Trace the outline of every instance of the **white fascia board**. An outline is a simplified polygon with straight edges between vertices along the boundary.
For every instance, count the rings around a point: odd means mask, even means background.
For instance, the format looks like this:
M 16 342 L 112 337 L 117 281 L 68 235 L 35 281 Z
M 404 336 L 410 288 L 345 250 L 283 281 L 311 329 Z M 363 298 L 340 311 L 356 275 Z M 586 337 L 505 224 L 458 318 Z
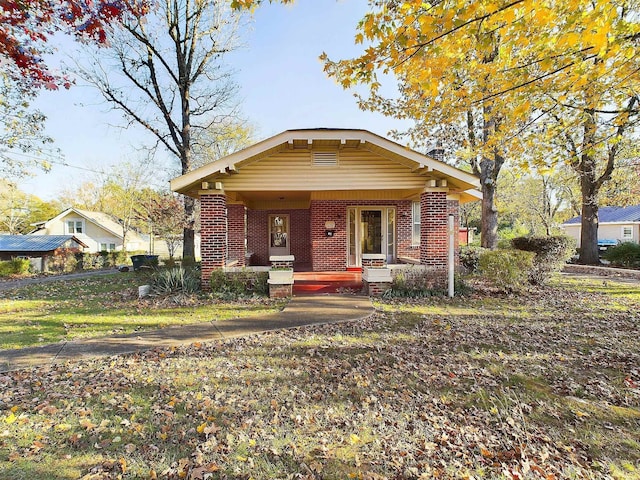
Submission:
M 288 143 L 287 131 L 276 135 L 237 152 L 231 154 L 221 159 L 217 160 L 185 174 L 170 181 L 170 189 L 173 191 L 181 191 L 209 176 L 217 173 L 229 167 L 233 167 L 238 163 L 284 143 Z
M 428 167 L 443 174 L 457 179 L 479 189 L 480 187 L 479 179 L 474 175 L 463 171 L 457 168 L 401 145 L 367 131 L 362 131 L 369 142 L 393 153 L 404 157 L 415 162 L 422 167 Z

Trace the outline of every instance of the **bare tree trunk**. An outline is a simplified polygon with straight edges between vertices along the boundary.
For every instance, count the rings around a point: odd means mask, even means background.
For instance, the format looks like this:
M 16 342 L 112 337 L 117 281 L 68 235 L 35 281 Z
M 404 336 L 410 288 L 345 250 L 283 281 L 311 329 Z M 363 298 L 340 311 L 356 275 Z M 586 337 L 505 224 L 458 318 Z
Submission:
M 190 258 L 195 259 L 195 220 L 194 216 L 195 208 L 195 199 L 185 196 L 184 199 L 184 206 L 186 222 L 186 226 L 184 227 L 183 238 L 183 258 Z
M 583 264 L 593 265 L 600 264 L 598 246 L 598 212 L 597 191 L 594 187 L 594 184 L 583 177 L 581 182 L 582 196 L 582 207 L 581 230 L 580 249 L 579 262 Z
M 501 168 L 504 162 L 503 157 L 496 153 L 493 159 L 484 158 L 480 163 L 480 178 L 483 196 L 482 203 L 481 236 L 481 246 L 485 248 L 494 249 L 498 247 L 498 213 L 495 201 L 497 185 L 497 179 Z

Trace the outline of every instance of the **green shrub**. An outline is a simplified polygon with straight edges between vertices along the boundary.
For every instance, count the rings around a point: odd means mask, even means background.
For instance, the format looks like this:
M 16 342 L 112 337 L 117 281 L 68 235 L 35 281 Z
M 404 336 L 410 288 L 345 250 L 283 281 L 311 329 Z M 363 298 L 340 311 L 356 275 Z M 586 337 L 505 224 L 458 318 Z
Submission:
M 200 291 L 200 277 L 199 272 L 193 269 L 178 267 L 156 270 L 151 277 L 151 287 L 155 294 L 174 294 L 178 293 L 191 294 Z
M 535 285 L 541 285 L 547 282 L 551 277 L 553 273 L 560 271 L 565 264 L 574 252 L 574 241 L 568 237 L 564 236 L 546 236 L 544 237 L 518 237 L 511 240 L 512 247 L 518 250 L 530 252 L 535 254 L 531 271 L 529 273 L 529 282 Z
M 109 266 L 112 267 L 118 266 L 118 265 L 127 263 L 129 255 L 126 251 L 110 251 L 109 254 Z
M 477 272 L 479 265 L 479 258 L 483 248 L 475 246 L 467 246 L 465 247 L 461 247 L 459 255 L 460 265 L 469 273 L 473 273 Z
M 268 272 L 257 272 L 249 270 L 232 271 L 226 272 L 221 269 L 216 269 L 210 275 L 209 283 L 212 293 L 217 296 L 227 299 L 231 299 L 254 295 L 264 296 L 268 296 Z
M 175 258 L 167 258 L 162 260 L 162 263 L 164 267 L 172 268 L 178 265 L 178 263 Z
M 609 261 L 612 265 L 625 267 L 636 268 L 640 267 L 640 245 L 632 242 L 625 242 L 609 248 L 603 256 L 605 260 Z
M 522 289 L 528 279 L 533 263 L 534 253 L 518 250 L 504 250 L 488 250 L 484 251 L 480 254 L 478 271 L 489 281 L 497 287 L 506 291 L 513 291 Z
M 394 272 L 391 288 L 384 293 L 382 297 L 389 298 L 416 298 L 433 296 L 438 295 L 445 295 L 447 290 L 447 274 L 446 270 L 439 270 L 409 267 L 405 269 L 400 269 Z
M 190 256 L 186 256 L 182 258 L 181 262 L 182 266 L 187 267 L 192 267 L 197 265 L 199 263 L 194 259 L 195 258 Z
M 30 261 L 27 259 L 22 259 L 16 258 L 11 260 L 5 261 L 0 261 L 0 277 L 4 277 L 12 275 L 25 275 L 29 273 L 31 265 Z
M 68 252 L 61 253 L 57 255 L 48 257 L 46 263 L 46 271 L 56 273 L 68 273 L 72 272 L 76 270 L 78 262 L 74 253 L 66 251 Z

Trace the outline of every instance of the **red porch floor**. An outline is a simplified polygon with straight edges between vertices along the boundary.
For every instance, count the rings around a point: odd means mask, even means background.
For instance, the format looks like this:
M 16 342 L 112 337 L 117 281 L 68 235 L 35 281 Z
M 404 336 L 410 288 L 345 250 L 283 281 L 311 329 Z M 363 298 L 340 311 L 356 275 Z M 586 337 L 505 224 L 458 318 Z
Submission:
M 293 294 L 318 294 L 335 293 L 340 289 L 350 289 L 359 292 L 362 288 L 361 272 L 354 272 L 350 271 L 344 272 L 303 272 L 295 271 L 294 276 Z

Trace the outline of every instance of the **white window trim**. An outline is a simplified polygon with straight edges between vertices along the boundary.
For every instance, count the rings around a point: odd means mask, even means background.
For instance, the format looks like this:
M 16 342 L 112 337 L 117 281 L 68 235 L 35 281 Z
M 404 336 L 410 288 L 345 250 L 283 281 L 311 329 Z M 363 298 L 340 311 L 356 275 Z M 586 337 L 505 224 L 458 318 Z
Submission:
M 633 230 L 633 226 L 626 225 L 621 227 L 621 237 L 623 241 L 633 241 L 634 239 Z M 625 234 L 625 230 L 628 229 L 630 234 L 627 237 Z
M 414 229 L 416 225 L 421 225 L 420 201 L 413 201 L 411 207 L 411 247 L 420 247 L 420 238 L 414 239 Z M 417 212 L 417 218 L 415 217 Z M 417 204 L 417 209 L 415 208 Z
M 86 235 L 85 222 L 83 219 L 66 219 L 64 225 L 64 227 L 67 235 Z M 77 226 L 79 224 L 80 224 L 82 231 L 81 233 L 76 232 Z M 74 226 L 73 231 L 70 231 L 69 227 L 69 223 L 70 223 L 73 222 Z

